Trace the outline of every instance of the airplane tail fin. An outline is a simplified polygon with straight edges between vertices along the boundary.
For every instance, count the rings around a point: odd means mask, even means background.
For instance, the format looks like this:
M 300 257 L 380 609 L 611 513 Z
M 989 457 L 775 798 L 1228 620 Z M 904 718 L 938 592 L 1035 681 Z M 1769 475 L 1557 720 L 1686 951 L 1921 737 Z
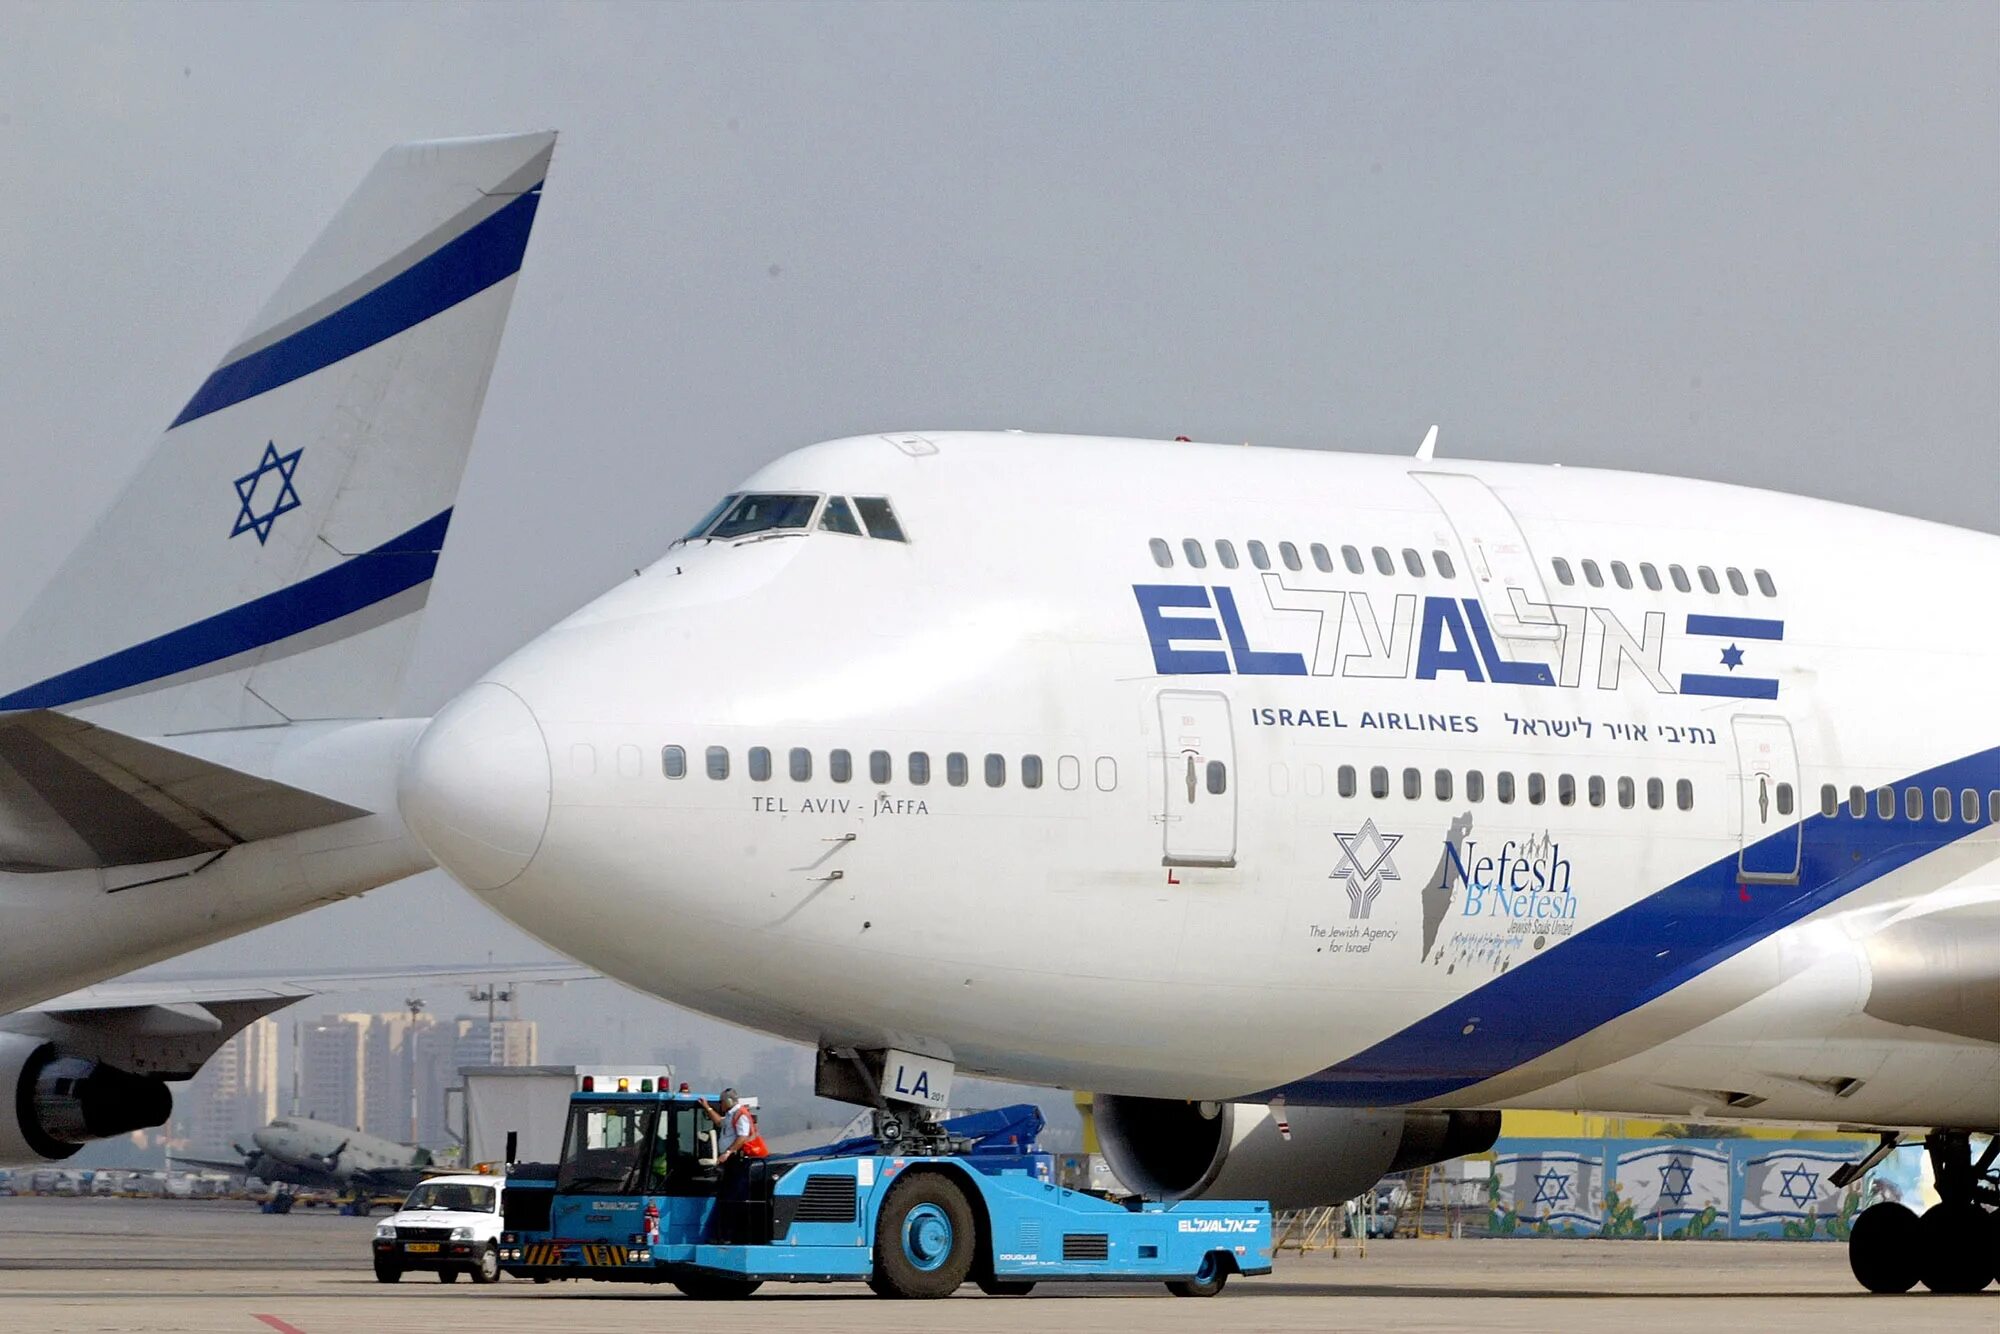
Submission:
M 86 709 L 91 719 L 128 732 L 162 734 L 313 719 L 379 717 L 392 711 L 442 545 L 552 153 L 553 132 L 404 144 L 386 153 L 164 433 L 139 471 L 0 645 L 0 709 Z

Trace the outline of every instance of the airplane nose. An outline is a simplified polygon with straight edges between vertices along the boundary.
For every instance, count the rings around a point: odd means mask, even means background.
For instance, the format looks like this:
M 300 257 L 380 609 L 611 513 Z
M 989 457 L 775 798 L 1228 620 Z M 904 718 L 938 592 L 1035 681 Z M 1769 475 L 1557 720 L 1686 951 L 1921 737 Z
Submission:
M 551 767 L 544 734 L 529 706 L 511 689 L 482 681 L 448 704 L 422 733 L 404 765 L 399 786 L 399 807 L 407 825 L 440 865 L 471 890 L 496 890 L 514 881 L 527 868 L 539 848 L 550 817 Z

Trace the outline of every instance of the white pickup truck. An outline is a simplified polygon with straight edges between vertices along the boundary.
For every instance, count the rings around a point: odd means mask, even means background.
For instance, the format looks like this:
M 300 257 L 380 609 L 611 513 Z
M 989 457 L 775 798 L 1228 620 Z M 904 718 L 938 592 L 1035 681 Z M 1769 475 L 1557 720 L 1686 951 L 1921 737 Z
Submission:
M 396 1214 L 376 1226 L 373 1243 L 374 1274 L 381 1283 L 397 1282 L 406 1271 L 434 1271 L 442 1282 L 454 1282 L 461 1272 L 470 1274 L 475 1283 L 491 1283 L 499 1279 L 498 1242 L 502 1224 L 500 1202 L 505 1178 L 470 1174 L 433 1177 L 414 1187 Z

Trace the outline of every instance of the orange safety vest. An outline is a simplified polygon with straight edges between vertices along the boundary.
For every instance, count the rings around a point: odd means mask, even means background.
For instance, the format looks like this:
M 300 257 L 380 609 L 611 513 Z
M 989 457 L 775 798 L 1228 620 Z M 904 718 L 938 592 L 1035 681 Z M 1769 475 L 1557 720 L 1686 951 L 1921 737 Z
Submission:
M 746 1106 L 741 1111 L 750 1121 L 752 1129 L 749 1135 L 741 1138 L 738 1142 L 738 1151 L 741 1156 L 748 1158 L 765 1158 L 769 1156 L 769 1150 L 757 1127 L 755 1116 Z M 736 1114 L 736 1108 L 729 1114 L 732 1120 Z

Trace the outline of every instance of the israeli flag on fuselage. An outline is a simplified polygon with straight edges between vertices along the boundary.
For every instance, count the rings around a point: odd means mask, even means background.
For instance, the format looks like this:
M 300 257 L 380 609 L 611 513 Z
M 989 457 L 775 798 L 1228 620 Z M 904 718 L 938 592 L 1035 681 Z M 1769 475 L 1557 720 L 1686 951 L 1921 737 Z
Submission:
M 1753 674 L 1756 664 L 1751 662 L 1761 644 L 1783 640 L 1784 624 L 1782 620 L 1700 614 L 1689 614 L 1686 619 L 1686 633 L 1702 652 L 1712 652 L 1718 670 L 1682 673 L 1678 690 L 1683 694 L 1769 700 L 1778 697 L 1778 678 Z
M 317 718 L 375 717 L 391 712 L 446 530 L 551 157 L 553 132 L 405 144 L 384 155 L 227 354 L 176 415 L 139 472 L 0 646 L 0 709 L 63 708 L 119 730 L 156 734 Z

